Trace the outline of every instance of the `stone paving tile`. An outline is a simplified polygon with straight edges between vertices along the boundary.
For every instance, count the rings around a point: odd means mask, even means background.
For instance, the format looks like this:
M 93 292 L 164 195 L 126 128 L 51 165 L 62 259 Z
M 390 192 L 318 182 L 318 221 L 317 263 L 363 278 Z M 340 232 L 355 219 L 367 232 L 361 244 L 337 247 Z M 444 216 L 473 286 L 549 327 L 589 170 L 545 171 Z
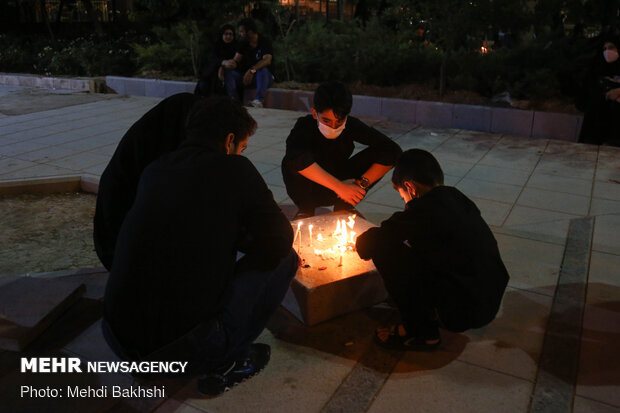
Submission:
M 365 197 L 365 201 L 387 206 L 394 207 L 402 209 L 404 207 L 402 199 L 397 191 L 393 189 L 391 183 L 386 183 L 378 188 L 374 189 Z
M 405 134 L 398 137 L 395 142 L 399 144 L 403 150 L 418 148 L 419 149 L 423 149 L 429 151 L 433 151 L 442 144 L 445 140 L 449 138 L 448 136 L 432 136 L 429 134 L 426 136 L 420 136 L 420 134 L 414 134 L 413 132 L 409 132 Z
M 620 413 L 620 407 L 616 406 L 612 406 L 593 400 L 587 398 L 581 397 L 577 395 L 574 400 L 573 408 L 572 413 Z
M 481 212 L 481 215 L 488 224 L 492 226 L 502 226 L 510 211 L 513 204 L 472 197 L 469 198 L 474 202 Z
M 523 206 L 515 205 L 504 224 L 502 228 L 498 230 L 499 232 L 521 236 L 532 239 L 561 244 L 564 245 L 570 220 L 580 216 L 554 211 L 545 210 Z
M 355 361 L 310 348 L 306 346 L 291 344 L 277 339 L 266 329 L 256 341 L 272 346 L 271 359 L 267 368 L 256 377 L 239 385 L 235 389 L 216 398 L 206 399 L 195 390 L 195 382 L 191 383 L 172 398 L 193 407 L 210 412 L 252 412 L 290 413 L 293 406 L 302 406 L 305 412 L 318 412 L 354 366 Z
M 467 344 L 464 349 L 460 349 L 458 345 L 450 341 L 441 346 L 443 351 L 452 351 L 458 355 L 458 360 L 477 366 L 500 372 L 532 382 L 536 379 L 538 360 L 540 356 L 547 320 L 552 304 L 552 297 L 547 296 L 524 290 L 514 289 L 509 287 L 504 296 L 500 310 L 495 320 L 483 328 L 470 330 L 465 333 Z
M 443 155 L 438 155 L 434 153 L 433 154 L 437 159 L 445 175 L 450 175 L 456 177 L 461 178 L 465 177 L 474 166 L 475 164 L 471 162 L 457 161 L 444 158 Z
M 504 184 L 473 179 L 466 178 L 457 183 L 457 188 L 468 196 L 485 199 L 507 203 L 514 203 L 517 199 L 522 189 L 521 186 Z
M 580 396 L 599 401 L 620 408 L 620 360 L 617 356 L 620 352 L 620 281 L 615 270 L 620 267 L 620 256 L 616 255 L 592 252 L 586 303 L 584 311 L 584 317 L 580 356 L 580 361 L 576 392 Z
M 274 146 L 258 150 L 257 151 L 248 153 L 247 156 L 252 162 L 261 162 L 275 165 L 280 166 L 285 153 L 284 146 L 280 149 L 273 149 Z M 248 150 L 245 151 L 248 152 Z
M 589 215 L 597 216 L 597 215 L 620 214 L 620 200 L 611 200 L 605 199 L 593 198 L 590 206 Z
M 51 161 L 55 161 L 78 153 L 79 152 L 71 149 L 59 146 L 49 146 L 38 150 L 22 153 L 18 155 L 14 155 L 13 158 L 28 161 L 39 163 L 46 163 Z
M 620 200 L 620 180 L 616 181 L 616 182 L 608 180 L 600 180 L 596 179 L 594 183 L 593 197 L 616 200 Z M 598 176 L 598 170 L 597 172 L 597 178 Z
M 528 152 L 536 154 L 542 154 L 550 141 L 546 139 L 536 139 L 520 136 L 506 135 L 502 135 L 501 139 L 497 143 L 494 148 L 494 150 L 507 150 L 519 152 Z
M 43 164 L 35 164 L 35 165 L 8 173 L 0 174 L 0 181 L 4 180 L 21 179 L 37 178 L 41 177 L 60 176 L 72 175 L 76 174 L 76 171 L 65 168 Z
M 562 192 L 584 196 L 590 196 L 592 192 L 592 180 L 570 178 L 542 173 L 535 172 L 537 173 L 532 174 L 527 183 L 527 187 L 549 190 L 549 191 Z
M 537 165 L 540 161 L 541 155 L 528 150 L 521 150 L 499 149 L 494 148 L 485 155 L 478 163 L 480 165 L 484 165 L 507 168 L 522 170 L 530 173 Z
M 0 176 L 5 174 L 29 167 L 36 166 L 36 163 L 12 158 L 2 157 L 0 160 Z
M 273 194 L 274 198 L 274 199 L 278 204 L 285 203 L 288 199 L 288 194 L 285 187 L 272 184 L 267 185 Z
M 604 181 L 618 183 L 620 182 L 620 168 L 616 169 L 608 169 L 600 168 L 596 170 L 596 175 L 595 179 L 598 181 Z
M 536 167 L 535 172 L 538 173 L 549 174 L 567 177 L 585 179 L 593 179 L 595 167 L 595 162 L 584 160 L 565 158 L 557 156 L 543 156 Z
M 78 171 L 83 170 L 96 165 L 109 161 L 109 157 L 93 153 L 85 152 L 84 152 L 49 162 L 50 165 L 58 166 L 76 170 Z
M 527 380 L 504 374 L 466 363 L 438 357 L 441 354 L 436 352 L 431 355 L 421 354 L 406 354 L 396 368 L 378 395 L 367 413 L 404 412 L 417 408 L 430 412 L 460 412 L 464 413 L 493 412 L 522 412 L 527 411 L 533 384 Z
M 32 141 L 19 142 L 16 142 L 0 146 L 0 154 L 5 156 L 12 157 L 24 153 L 38 150 L 47 147 L 47 145 L 43 143 Z
M 470 139 L 462 138 L 457 135 L 443 143 L 435 149 L 433 150 L 433 154 L 444 159 L 449 159 L 449 160 L 470 162 L 474 163 L 479 161 L 487 154 L 496 141 L 492 139 L 484 140 L 480 139 L 479 143 Z
M 553 297 L 564 253 L 564 245 L 553 244 L 501 233 L 495 231 L 495 235 L 503 261 L 510 275 L 509 286 Z
M 356 206 L 356 208 L 359 212 L 363 214 L 366 220 L 376 225 L 380 225 L 380 223 L 389 218 L 393 213 L 405 210 L 404 209 L 404 202 L 401 202 L 401 206 L 397 207 L 387 206 L 379 204 L 365 200 Z
M 263 174 L 263 178 L 267 184 L 272 185 L 274 185 L 284 187 L 285 185 L 283 180 L 281 168 L 277 167 L 276 168 L 267 173 Z
M 618 228 L 620 228 L 620 214 L 615 214 L 613 215 L 604 215 L 596 217 L 592 249 L 596 251 L 605 252 L 613 254 L 620 254 L 620 238 L 618 235 Z
M 528 171 L 496 167 L 492 166 L 477 164 L 467 173 L 466 178 L 476 179 L 485 181 L 522 186 L 527 182 L 530 175 Z
M 517 204 L 541 209 L 545 209 L 568 213 L 576 215 L 587 215 L 590 204 L 590 197 L 539 189 L 526 187 L 521 193 L 517 201 Z

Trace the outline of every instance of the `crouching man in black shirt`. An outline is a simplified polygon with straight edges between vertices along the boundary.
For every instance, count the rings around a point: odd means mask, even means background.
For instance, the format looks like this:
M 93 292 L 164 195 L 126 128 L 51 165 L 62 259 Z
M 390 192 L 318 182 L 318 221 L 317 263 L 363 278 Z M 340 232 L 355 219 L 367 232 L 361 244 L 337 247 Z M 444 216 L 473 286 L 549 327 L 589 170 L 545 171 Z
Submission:
M 354 117 L 348 116 L 352 106 L 352 96 L 345 84 L 335 81 L 330 81 L 320 85 L 315 92 L 313 102 L 312 114 L 299 118 L 286 141 L 286 153 L 282 163 L 282 173 L 287 192 L 299 210 L 296 218 L 302 218 L 314 215 L 316 206 L 334 206 L 334 210 L 352 210 L 364 197 L 368 189 L 378 182 L 392 167 L 402 151 L 399 146 L 388 137 Z M 355 141 L 368 147 L 351 157 L 355 147 Z
M 443 173 L 436 159 L 427 151 L 412 149 L 403 153 L 394 169 L 392 183 L 406 203 L 405 211 L 394 214 L 379 227 L 371 229 L 359 236 L 356 243 L 357 251 L 362 259 L 372 259 L 401 315 L 402 324 L 377 330 L 376 339 L 381 346 L 405 350 L 433 350 L 440 345 L 439 326 L 455 332 L 482 327 L 494 319 L 498 311 L 509 277 L 500 255 L 495 238 L 474 203 L 455 188 L 443 185 Z
M 199 387 L 202 392 L 212 395 L 218 394 L 260 371 L 268 363 L 270 348 L 264 344 L 252 344 L 282 300 L 298 266 L 298 257 L 291 248 L 293 235 L 290 223 L 282 213 L 259 173 L 247 158 L 238 155 L 247 147 L 249 136 L 255 131 L 256 123 L 243 107 L 226 96 L 197 101 L 189 114 L 185 138 L 178 149 L 159 158 L 145 169 L 140 179 L 136 198 L 121 227 L 104 302 L 104 333 L 109 344 L 121 358 L 128 360 L 169 360 L 189 362 L 187 373 L 200 376 Z M 237 251 L 245 252 L 245 256 L 236 262 Z

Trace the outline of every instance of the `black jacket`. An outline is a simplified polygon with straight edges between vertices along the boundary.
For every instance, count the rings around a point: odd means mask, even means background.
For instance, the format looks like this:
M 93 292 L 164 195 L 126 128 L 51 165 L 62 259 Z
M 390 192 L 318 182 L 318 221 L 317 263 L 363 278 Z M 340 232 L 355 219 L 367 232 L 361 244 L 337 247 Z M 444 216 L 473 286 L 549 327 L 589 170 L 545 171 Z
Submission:
M 209 320 L 221 310 L 229 280 L 235 270 L 235 259 L 238 248 L 247 253 L 249 269 L 273 269 L 290 251 L 293 235 L 290 223 L 281 211 L 259 173 L 246 157 L 216 153 L 188 139 L 178 150 L 162 157 L 146 168 L 140 180 L 136 199 L 121 228 L 116 249 L 114 262 L 105 293 L 105 316 L 122 345 L 126 348 L 145 355 L 181 336 L 203 321 Z
M 423 276 L 431 278 L 422 284 L 434 286 L 440 291 L 458 291 L 459 296 L 455 300 L 472 309 L 475 325 L 469 327 L 480 327 L 493 320 L 499 308 L 509 277 L 506 269 L 501 259 L 496 240 L 475 204 L 454 187 L 440 186 L 431 190 L 423 196 L 407 203 L 405 211 L 395 213 L 379 227 L 372 228 L 358 237 L 356 246 L 360 257 L 364 259 L 373 258 L 379 248 L 387 248 L 405 243 L 411 246 L 411 261 L 402 265 L 409 266 Z
M 188 93 L 175 94 L 163 100 L 134 123 L 121 139 L 115 152 L 100 178 L 94 221 L 94 243 L 96 251 L 103 265 L 109 270 L 111 269 L 117 236 L 126 214 L 133 204 L 139 179 L 145 167 L 163 154 L 176 150 L 185 136 L 185 122 L 190 109 L 198 97 Z

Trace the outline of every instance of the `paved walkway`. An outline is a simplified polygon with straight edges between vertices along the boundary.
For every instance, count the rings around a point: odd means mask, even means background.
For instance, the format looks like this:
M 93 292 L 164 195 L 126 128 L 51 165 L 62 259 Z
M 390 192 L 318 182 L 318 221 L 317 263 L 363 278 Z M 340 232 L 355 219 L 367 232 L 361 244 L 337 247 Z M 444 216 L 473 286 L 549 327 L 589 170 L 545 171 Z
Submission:
M 221 397 L 206 400 L 195 391 L 195 382 L 166 381 L 167 399 L 97 399 L 55 400 L 61 410 L 87 411 L 128 410 L 167 412 L 397 412 L 517 412 L 540 411 L 620 412 L 620 163 L 620 149 L 458 130 L 432 129 L 366 119 L 405 148 L 422 148 L 432 151 L 445 171 L 446 184 L 456 186 L 476 202 L 495 234 L 511 278 L 500 313 L 490 326 L 462 334 L 444 334 L 442 349 L 432 354 L 387 353 L 371 344 L 370 335 L 377 324 L 393 316 L 392 310 L 382 305 L 306 329 L 284 310 L 279 311 L 259 340 L 273 346 L 272 362 L 262 374 Z M 100 175 L 125 130 L 160 99 L 105 95 L 102 100 L 19 115 L 0 116 L 0 181 L 78 174 Z M 284 140 L 300 113 L 266 109 L 249 109 L 259 126 L 245 153 L 259 169 L 280 205 L 290 204 L 278 168 L 284 153 Z M 92 360 L 113 359 L 99 332 L 99 323 L 82 325 L 79 335 L 68 342 L 60 340 L 54 350 Z M 386 178 L 359 204 L 359 211 L 376 224 L 404 206 Z M 25 378 L 14 370 L 18 353 L 0 352 L 0 388 L 17 388 Z M 0 398 L 7 398 L 11 411 L 43 409 L 51 401 L 15 399 L 10 390 L 0 391 Z M 86 382 L 126 385 L 133 383 L 129 376 L 103 375 L 87 378 Z M 70 380 L 62 375 L 40 375 L 28 378 L 43 386 Z M 100 293 L 106 276 L 90 274 L 84 277 Z

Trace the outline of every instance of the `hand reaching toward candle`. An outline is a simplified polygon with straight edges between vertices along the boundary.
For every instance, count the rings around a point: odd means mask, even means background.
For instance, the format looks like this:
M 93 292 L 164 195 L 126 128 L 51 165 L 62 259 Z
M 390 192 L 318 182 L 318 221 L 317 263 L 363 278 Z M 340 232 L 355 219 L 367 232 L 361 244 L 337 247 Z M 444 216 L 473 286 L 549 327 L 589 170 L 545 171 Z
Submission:
M 356 184 L 355 179 L 348 179 L 341 182 L 341 185 L 338 186 L 335 191 L 338 197 L 348 203 L 354 206 L 358 204 L 362 200 L 366 194 L 366 191 Z

